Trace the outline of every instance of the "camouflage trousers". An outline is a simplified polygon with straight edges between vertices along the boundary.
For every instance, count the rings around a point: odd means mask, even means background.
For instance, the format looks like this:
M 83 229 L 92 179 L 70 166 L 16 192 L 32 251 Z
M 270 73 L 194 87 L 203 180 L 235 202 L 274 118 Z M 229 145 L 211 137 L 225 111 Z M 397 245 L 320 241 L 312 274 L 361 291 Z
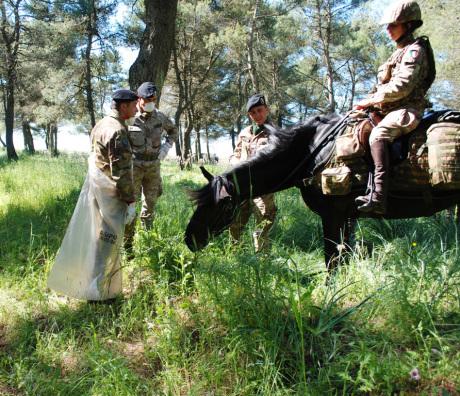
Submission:
M 143 225 L 147 229 L 151 227 L 153 222 L 155 206 L 158 199 L 162 192 L 162 183 L 160 169 L 160 160 L 154 161 L 134 161 L 133 168 L 133 181 L 136 200 L 142 197 L 142 209 L 140 217 Z M 135 231 L 136 220 L 125 227 L 125 245 L 132 245 L 132 241 Z
M 376 140 L 385 140 L 391 142 L 395 139 L 414 130 L 418 125 L 421 119 L 421 115 L 420 112 L 414 109 L 399 109 L 390 112 L 384 117 L 376 127 L 374 127 L 369 137 L 369 142 L 371 146 Z
M 244 201 L 240 207 L 240 210 L 235 220 L 230 227 L 230 234 L 234 241 L 238 241 L 240 238 L 244 227 L 247 223 L 252 213 L 254 213 L 256 220 L 256 228 L 253 234 L 253 239 L 255 250 L 259 251 L 269 247 L 269 242 L 268 235 L 275 219 L 277 209 L 275 203 L 274 194 L 269 194 L 250 200 Z

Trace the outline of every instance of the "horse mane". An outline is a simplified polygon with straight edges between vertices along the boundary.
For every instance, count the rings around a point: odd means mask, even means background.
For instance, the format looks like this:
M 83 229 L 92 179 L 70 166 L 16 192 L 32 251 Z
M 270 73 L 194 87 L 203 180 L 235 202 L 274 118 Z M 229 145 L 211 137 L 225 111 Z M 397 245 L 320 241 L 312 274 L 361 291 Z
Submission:
M 232 184 L 232 174 L 240 169 L 252 168 L 260 164 L 265 164 L 280 155 L 291 150 L 293 143 L 299 135 L 303 134 L 309 129 L 315 132 L 318 125 L 331 125 L 337 122 L 339 115 L 333 113 L 325 115 L 319 115 L 311 117 L 302 122 L 297 123 L 289 127 L 283 128 L 276 128 L 266 123 L 266 128 L 269 135 L 269 144 L 265 147 L 257 152 L 255 156 L 238 164 L 229 171 L 217 177 L 225 181 L 223 182 Z M 211 181 L 204 186 L 196 190 L 188 190 L 187 193 L 191 201 L 198 206 L 204 206 L 215 204 L 216 184 Z
M 309 129 L 316 130 L 317 125 L 331 125 L 337 122 L 340 117 L 337 113 L 331 113 L 330 114 L 313 116 L 301 122 L 285 128 L 276 128 L 270 125 L 265 125 L 269 135 L 269 144 L 261 150 L 258 151 L 255 156 L 238 164 L 230 171 L 225 174 L 227 176 L 233 172 L 233 171 L 243 167 L 253 167 L 260 163 L 263 164 L 271 160 L 280 154 L 291 149 L 293 141 L 301 134 L 305 133 L 305 131 Z

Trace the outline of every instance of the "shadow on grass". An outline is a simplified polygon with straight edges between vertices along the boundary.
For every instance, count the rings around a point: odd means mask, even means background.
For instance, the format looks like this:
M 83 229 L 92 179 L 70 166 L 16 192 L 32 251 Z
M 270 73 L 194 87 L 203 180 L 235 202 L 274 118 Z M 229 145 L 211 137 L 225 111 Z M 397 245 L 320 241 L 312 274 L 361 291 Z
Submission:
M 74 308 L 64 305 L 55 310 L 19 319 L 9 332 L 12 336 L 7 344 L 0 351 L 1 371 L 6 372 L 12 381 L 8 386 L 19 387 L 28 394 L 47 396 L 61 394 L 80 396 L 98 394 L 109 394 L 112 388 L 116 394 L 146 394 L 138 391 L 147 383 L 139 375 L 154 376 L 155 372 L 149 372 L 149 368 L 142 364 L 138 372 L 129 358 L 117 345 L 121 323 L 129 308 L 126 300 L 119 298 L 112 304 L 89 304 L 83 301 Z M 154 361 L 151 370 L 158 369 L 158 362 Z M 131 337 L 136 335 L 131 333 Z
M 4 216 L 0 217 L 0 239 L 2 242 L 2 247 L 0 251 L 0 266 L 3 271 L 16 271 L 19 264 L 29 263 L 34 262 L 39 263 L 51 256 L 55 254 L 59 247 L 73 212 L 80 193 L 80 189 L 73 189 L 70 193 L 63 197 L 56 198 L 38 209 L 26 209 L 14 205 L 14 203 L 8 207 L 8 210 Z

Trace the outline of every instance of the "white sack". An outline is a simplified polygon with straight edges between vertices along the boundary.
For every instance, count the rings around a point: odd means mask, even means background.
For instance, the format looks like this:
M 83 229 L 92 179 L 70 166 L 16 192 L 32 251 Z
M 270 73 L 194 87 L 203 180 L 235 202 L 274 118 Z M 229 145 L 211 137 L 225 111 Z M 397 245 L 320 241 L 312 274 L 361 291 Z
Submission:
M 122 291 L 122 284 L 120 250 L 123 242 L 124 224 L 127 205 L 118 198 L 115 182 L 108 177 L 95 166 L 94 156 L 90 155 L 88 172 L 72 217 L 48 279 L 48 287 L 58 292 L 75 298 L 87 300 L 104 300 L 114 297 Z

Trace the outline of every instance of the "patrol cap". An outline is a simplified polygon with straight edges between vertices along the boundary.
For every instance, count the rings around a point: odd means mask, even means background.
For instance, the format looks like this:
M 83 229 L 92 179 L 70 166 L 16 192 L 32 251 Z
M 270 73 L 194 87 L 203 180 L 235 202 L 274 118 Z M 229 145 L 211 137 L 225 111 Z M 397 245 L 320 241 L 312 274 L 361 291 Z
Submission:
M 137 91 L 137 95 L 142 98 L 146 99 L 157 95 L 157 87 L 151 82 L 144 82 L 138 87 Z
M 249 98 L 246 107 L 248 113 L 253 107 L 263 105 L 267 105 L 265 98 L 262 94 L 254 94 Z
M 415 22 L 416 27 L 420 27 L 423 23 L 421 16 L 421 11 L 419 5 L 416 1 L 412 0 L 397 0 L 386 9 L 380 22 L 381 25 L 385 25 L 393 23 L 400 23 Z
M 112 98 L 115 101 L 122 101 L 120 102 L 127 101 L 135 101 L 139 98 L 138 97 L 133 91 L 126 89 L 118 89 L 113 93 Z

